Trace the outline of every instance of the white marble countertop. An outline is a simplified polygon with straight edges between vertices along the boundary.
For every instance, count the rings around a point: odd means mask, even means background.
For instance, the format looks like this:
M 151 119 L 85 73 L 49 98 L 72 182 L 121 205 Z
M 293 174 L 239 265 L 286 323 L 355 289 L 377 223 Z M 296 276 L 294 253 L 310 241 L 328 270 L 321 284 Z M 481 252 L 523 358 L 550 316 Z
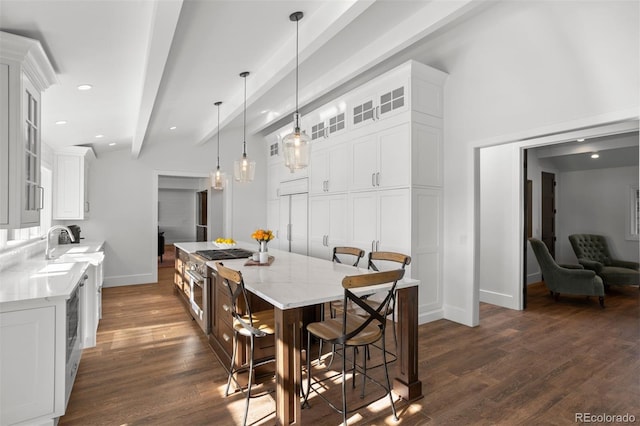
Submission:
M 45 260 L 43 252 L 0 271 L 0 304 L 32 300 L 60 298 L 67 299 L 70 295 L 89 266 L 89 262 L 82 260 L 72 262 L 63 260 Z M 104 242 L 99 241 L 93 242 L 83 242 L 79 244 L 73 244 L 59 245 L 53 250 L 52 255 L 57 258 L 66 254 L 73 255 L 97 252 L 103 248 Z
M 280 309 L 289 309 L 337 300 L 343 297 L 342 279 L 348 275 L 356 275 L 374 272 L 364 268 L 359 268 L 326 260 L 278 250 L 269 249 L 269 254 L 275 258 L 270 266 L 245 266 L 247 259 L 224 260 L 223 264 L 229 268 L 241 271 L 247 289 Z M 398 289 L 420 285 L 419 281 L 411 278 L 405 278 L 396 285 Z M 216 261 L 209 261 L 206 265 L 214 269 Z

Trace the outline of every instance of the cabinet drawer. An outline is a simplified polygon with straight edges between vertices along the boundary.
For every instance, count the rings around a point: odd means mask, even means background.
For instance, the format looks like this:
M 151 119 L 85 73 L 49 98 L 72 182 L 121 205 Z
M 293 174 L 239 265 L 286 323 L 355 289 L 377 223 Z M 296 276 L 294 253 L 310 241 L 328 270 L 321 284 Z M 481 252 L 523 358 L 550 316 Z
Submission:
M 174 283 L 177 288 L 181 290 L 182 290 L 183 286 L 183 281 L 182 276 L 178 273 L 176 272 L 174 275 Z

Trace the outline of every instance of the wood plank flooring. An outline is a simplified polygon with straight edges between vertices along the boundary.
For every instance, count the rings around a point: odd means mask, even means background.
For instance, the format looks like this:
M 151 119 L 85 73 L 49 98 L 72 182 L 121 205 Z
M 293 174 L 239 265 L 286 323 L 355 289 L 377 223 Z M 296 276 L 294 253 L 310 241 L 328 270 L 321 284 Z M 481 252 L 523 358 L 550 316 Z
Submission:
M 419 329 L 420 369 L 424 398 L 411 404 L 401 401 L 396 404 L 402 425 L 475 425 L 504 424 L 575 425 L 575 413 L 610 414 L 632 414 L 640 423 L 640 293 L 637 287 L 613 287 L 607 297 L 605 310 L 599 308 L 597 299 L 565 296 L 555 303 L 541 283 L 529 288 L 529 308 L 525 311 L 515 311 L 481 303 L 481 325 L 472 329 L 443 319 L 423 325 Z M 243 394 L 237 393 L 225 398 L 226 372 L 209 348 L 205 337 L 172 292 L 172 268 L 160 268 L 158 284 L 103 289 L 103 318 L 99 326 L 97 347 L 84 351 L 77 378 L 66 413 L 60 420 L 61 425 L 231 425 L 241 423 L 244 406 Z M 385 398 L 349 416 L 349 424 L 370 425 L 393 424 L 389 401 Z M 339 425 L 342 418 L 317 397 L 311 398 L 312 408 L 302 410 L 302 423 L 317 425 Z M 249 424 L 274 424 L 275 404 L 270 394 L 251 400 Z M 266 383 L 255 391 L 269 391 L 272 384 Z M 368 383 L 367 394 L 378 390 Z M 339 389 L 336 383 L 327 394 Z M 314 368 L 314 375 L 323 369 Z

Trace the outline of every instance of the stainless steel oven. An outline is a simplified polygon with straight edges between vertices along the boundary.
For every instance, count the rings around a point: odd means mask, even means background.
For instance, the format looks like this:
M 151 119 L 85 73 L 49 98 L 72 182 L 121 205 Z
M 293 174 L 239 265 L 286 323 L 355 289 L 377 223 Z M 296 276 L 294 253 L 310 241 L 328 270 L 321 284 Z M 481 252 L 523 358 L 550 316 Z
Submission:
M 209 331 L 209 299 L 208 295 L 209 289 L 206 263 L 207 259 L 191 254 L 187 264 L 186 275 L 189 279 L 190 295 L 190 310 L 193 317 L 207 335 Z

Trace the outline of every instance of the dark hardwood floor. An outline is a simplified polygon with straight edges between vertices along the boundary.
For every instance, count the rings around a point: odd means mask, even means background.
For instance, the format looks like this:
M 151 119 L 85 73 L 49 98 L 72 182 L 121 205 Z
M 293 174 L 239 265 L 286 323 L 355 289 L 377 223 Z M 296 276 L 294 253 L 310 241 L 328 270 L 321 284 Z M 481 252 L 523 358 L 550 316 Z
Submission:
M 640 293 L 637 287 L 612 288 L 606 299 L 606 309 L 599 309 L 597 298 L 563 297 L 555 303 L 541 283 L 530 286 L 528 310 L 520 312 L 481 303 L 481 326 L 471 328 L 442 319 L 419 327 L 420 372 L 425 398 L 411 404 L 401 401 L 397 405 L 401 424 L 412 425 L 521 425 L 575 425 L 575 413 L 621 415 L 629 413 L 640 423 Z M 159 284 L 103 289 L 103 318 L 100 324 L 97 347 L 84 351 L 77 378 L 66 413 L 60 420 L 60 425 L 233 425 L 241 422 L 245 400 L 240 392 L 225 398 L 226 372 L 209 348 L 205 337 L 172 292 L 172 268 L 159 268 Z M 393 424 L 388 398 L 383 399 L 350 416 L 349 424 L 373 425 Z M 312 409 L 301 410 L 303 424 L 339 425 L 342 418 L 316 397 L 311 399 Z M 251 400 L 249 422 L 253 424 L 273 424 L 275 405 L 271 394 Z M 255 388 L 259 391 L 270 390 L 271 383 Z M 367 391 L 376 392 L 375 386 L 367 385 Z

